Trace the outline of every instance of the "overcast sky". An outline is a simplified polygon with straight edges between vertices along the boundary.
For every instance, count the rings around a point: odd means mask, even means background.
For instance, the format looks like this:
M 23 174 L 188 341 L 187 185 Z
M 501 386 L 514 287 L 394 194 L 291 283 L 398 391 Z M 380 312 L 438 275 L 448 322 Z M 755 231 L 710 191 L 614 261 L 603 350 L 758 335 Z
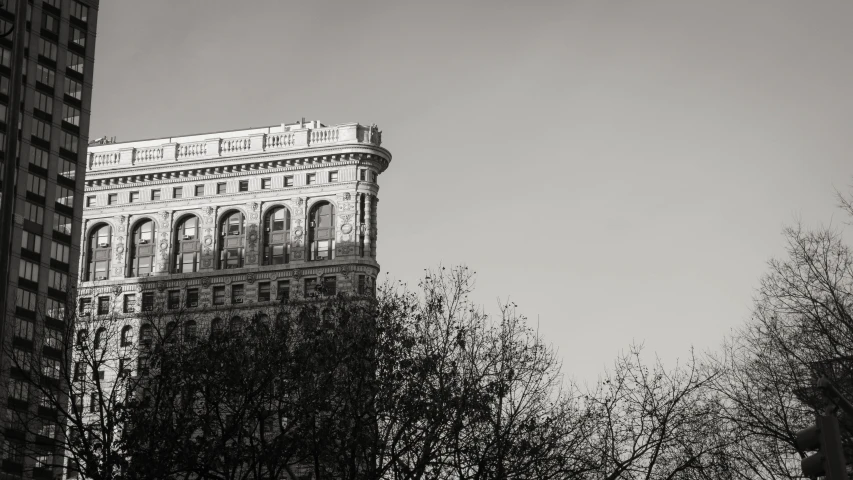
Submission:
M 90 137 L 117 136 L 119 141 L 288 123 L 304 117 L 328 123 L 377 123 L 394 160 L 379 181 L 379 260 L 385 272 L 413 284 L 426 267 L 464 263 L 478 272 L 476 300 L 493 311 L 499 297 L 510 296 L 562 353 L 566 372 L 579 380 L 591 380 L 634 340 L 671 362 L 686 355 L 691 344 L 701 350 L 716 347 L 728 330 L 749 318 L 752 298 L 769 257 L 782 254 L 782 228 L 800 218 L 808 225 L 844 222 L 833 189 L 848 190 L 853 172 L 853 4 L 847 0 L 811 2 L 792 0 L 686 2 L 680 1 L 428 2 L 205 0 L 113 0 L 100 3 Z

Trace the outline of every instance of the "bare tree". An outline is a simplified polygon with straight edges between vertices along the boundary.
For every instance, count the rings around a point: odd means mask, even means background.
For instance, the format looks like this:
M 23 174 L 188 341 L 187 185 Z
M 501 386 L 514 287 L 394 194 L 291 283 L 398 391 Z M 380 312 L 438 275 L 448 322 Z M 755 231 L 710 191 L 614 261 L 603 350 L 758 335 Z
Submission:
M 595 419 L 593 434 L 589 437 L 590 447 L 597 472 L 594 478 L 621 479 L 726 478 L 730 467 L 727 463 L 727 449 L 731 442 L 724 425 L 718 424 L 719 414 L 722 406 L 712 393 L 708 383 L 716 377 L 716 372 L 702 369 L 692 356 L 687 363 L 668 370 L 658 361 L 650 367 L 642 362 L 641 349 L 635 346 L 627 353 L 616 360 L 613 371 L 606 374 L 596 388 L 587 395 L 587 402 Z

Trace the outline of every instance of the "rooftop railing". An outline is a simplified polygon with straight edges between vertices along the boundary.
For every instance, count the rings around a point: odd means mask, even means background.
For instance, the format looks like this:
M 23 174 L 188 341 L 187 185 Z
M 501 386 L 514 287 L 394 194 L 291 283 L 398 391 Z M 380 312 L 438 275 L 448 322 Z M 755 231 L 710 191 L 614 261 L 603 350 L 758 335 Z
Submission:
M 283 151 L 338 144 L 364 143 L 378 146 L 381 145 L 381 133 L 376 126 L 364 126 L 357 124 L 346 124 L 332 127 L 298 129 L 281 132 L 255 133 L 237 137 L 213 138 L 183 143 L 175 142 L 168 138 L 159 145 L 147 140 L 144 146 L 134 147 L 133 142 L 122 144 L 99 145 L 89 147 L 87 162 L 87 171 L 107 170 L 139 165 L 155 165 L 186 161 L 202 160 L 271 151 Z

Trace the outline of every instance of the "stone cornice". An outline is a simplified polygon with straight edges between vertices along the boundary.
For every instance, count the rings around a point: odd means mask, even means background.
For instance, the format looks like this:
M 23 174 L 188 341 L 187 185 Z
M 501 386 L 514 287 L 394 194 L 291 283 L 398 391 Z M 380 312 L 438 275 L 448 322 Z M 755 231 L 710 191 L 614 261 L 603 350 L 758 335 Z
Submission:
M 126 188 L 139 188 L 145 186 L 165 185 L 179 183 L 209 181 L 232 178 L 269 175 L 330 167 L 337 167 L 357 165 L 368 165 L 373 162 L 369 159 L 362 160 L 330 161 L 299 165 L 277 166 L 258 166 L 254 168 L 244 169 L 238 171 L 223 172 L 226 169 L 237 165 L 221 165 L 204 169 L 212 169 L 223 170 L 222 173 L 211 173 L 189 174 L 187 172 L 201 169 L 191 169 L 151 173 L 136 172 L 115 177 L 99 177 L 87 173 L 85 188 L 86 192 Z M 169 178 L 151 179 L 147 180 L 143 179 L 137 180 L 136 176 L 165 175 Z

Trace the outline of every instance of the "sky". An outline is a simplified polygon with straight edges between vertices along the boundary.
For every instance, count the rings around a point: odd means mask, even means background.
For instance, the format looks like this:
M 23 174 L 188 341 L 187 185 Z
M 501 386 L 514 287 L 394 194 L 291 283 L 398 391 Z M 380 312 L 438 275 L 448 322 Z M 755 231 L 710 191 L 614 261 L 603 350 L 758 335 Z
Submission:
M 389 277 L 414 286 L 426 268 L 464 264 L 477 272 L 476 303 L 494 313 L 500 299 L 510 298 L 562 357 L 564 373 L 580 382 L 591 382 L 634 342 L 669 364 L 686 359 L 690 350 L 713 351 L 730 331 L 749 319 L 752 301 L 769 259 L 784 255 L 783 228 L 801 220 L 806 226 L 843 225 L 847 219 L 837 207 L 836 191 L 849 192 L 853 183 L 853 3 L 846 1 L 755 0 L 748 2 L 618 1 L 292 2 L 280 0 L 115 0 L 100 2 L 90 137 L 115 136 L 121 141 L 290 123 L 303 118 L 330 123 L 378 124 L 394 160 L 380 177 L 378 261 Z

